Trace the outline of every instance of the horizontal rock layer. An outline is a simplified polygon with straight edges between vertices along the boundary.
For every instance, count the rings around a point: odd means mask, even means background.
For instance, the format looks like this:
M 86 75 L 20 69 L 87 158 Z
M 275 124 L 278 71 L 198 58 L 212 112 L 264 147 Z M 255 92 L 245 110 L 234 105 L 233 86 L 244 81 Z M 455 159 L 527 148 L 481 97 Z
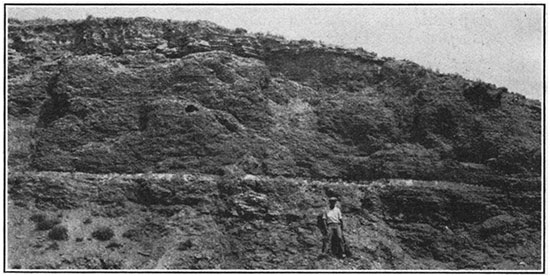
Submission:
M 87 268 L 79 260 L 86 257 L 109 260 L 124 269 L 215 269 L 426 269 L 540 269 L 540 251 L 540 197 L 537 191 L 508 194 L 500 189 L 454 183 L 404 180 L 395 179 L 365 183 L 312 181 L 303 179 L 273 178 L 249 175 L 230 179 L 213 175 L 172 174 L 102 175 L 70 173 L 41 172 L 12 174 L 9 178 L 10 211 L 21 209 L 62 213 L 62 224 L 73 225 L 68 232 L 69 240 L 61 243 L 61 250 L 70 257 L 63 260 L 55 251 L 37 254 L 41 249 L 32 249 L 33 238 L 28 238 L 9 249 L 11 263 L 56 268 Z M 325 208 L 327 196 L 338 196 L 345 221 L 345 235 L 355 257 L 342 260 L 330 258 L 323 260 L 318 259 L 321 248 L 321 233 L 316 224 L 316 217 Z M 80 244 L 73 239 L 94 228 L 95 223 L 83 223 L 87 217 L 114 230 L 117 248 L 103 252 L 110 242 L 88 241 Z M 23 216 L 17 226 L 11 219 L 9 244 L 16 244 L 16 235 L 37 235 L 27 225 Z M 17 259 L 26 249 L 37 255 L 36 259 Z

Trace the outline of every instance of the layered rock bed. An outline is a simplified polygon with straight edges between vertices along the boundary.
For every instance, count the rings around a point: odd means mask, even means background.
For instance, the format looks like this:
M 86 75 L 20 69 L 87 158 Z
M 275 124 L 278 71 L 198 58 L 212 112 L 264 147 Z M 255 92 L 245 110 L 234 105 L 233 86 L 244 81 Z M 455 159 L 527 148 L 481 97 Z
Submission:
M 359 183 L 318 181 L 280 177 L 274 178 L 250 175 L 228 178 L 210 175 L 174 174 L 105 175 L 74 173 L 43 172 L 39 173 L 18 173 L 10 176 L 8 255 L 8 266 L 26 269 L 319 269 L 401 270 L 420 269 L 452 270 L 461 269 L 540 269 L 540 214 L 536 207 L 541 201 L 538 191 L 508 195 L 499 189 L 458 183 L 393 179 Z M 353 257 L 320 259 L 321 233 L 316 224 L 316 217 L 326 205 L 326 196 L 339 196 L 345 220 L 345 235 L 353 253 Z M 47 231 L 38 231 L 31 217 L 38 214 L 59 218 L 58 224 L 68 227 L 68 239 L 59 241 L 48 238 Z M 92 233 L 102 227 L 112 229 L 113 235 L 102 241 Z
M 8 216 L 8 264 L 13 269 L 401 269 L 518 269 L 537 270 L 541 268 L 541 104 L 495 85 L 430 70 L 412 62 L 381 57 L 361 49 L 348 49 L 307 40 L 291 41 L 269 34 L 252 34 L 243 29 L 230 30 L 206 21 L 181 22 L 139 18 L 90 18 L 78 21 L 51 20 L 21 21 L 10 19 L 8 23 Z M 328 196 L 339 195 L 354 256 L 346 259 L 319 259 L 321 234 L 314 223 Z

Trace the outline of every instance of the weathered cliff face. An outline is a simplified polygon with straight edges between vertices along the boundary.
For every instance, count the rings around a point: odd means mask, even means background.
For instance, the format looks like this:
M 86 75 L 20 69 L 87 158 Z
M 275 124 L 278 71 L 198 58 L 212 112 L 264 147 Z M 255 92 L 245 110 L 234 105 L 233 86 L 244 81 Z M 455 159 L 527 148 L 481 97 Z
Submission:
M 350 50 L 304 40 L 290 41 L 272 35 L 248 34 L 243 29 L 229 30 L 208 22 L 174 22 L 144 18 L 128 19 L 90 19 L 78 21 L 9 22 L 8 64 L 10 265 L 26 268 L 106 268 L 341 269 L 540 269 L 540 218 L 541 130 L 540 103 L 486 83 L 469 81 L 457 75 L 440 74 L 408 61 L 380 58 L 361 49 Z M 320 233 L 315 227 L 315 217 L 325 204 L 324 197 L 339 194 L 355 259 L 320 259 Z M 51 216 L 61 213 L 62 223 L 68 226 L 69 241 L 48 242 L 44 232 L 36 231 L 29 218 L 40 211 Z M 93 230 L 103 224 L 114 229 L 115 239 L 105 243 L 88 238 Z M 92 217 L 92 224 L 84 223 L 85 217 Z
M 104 172 L 130 172 L 196 170 L 212 174 L 228 164 L 249 173 L 323 178 L 374 179 L 385 177 L 456 180 L 484 184 L 509 181 L 498 176 L 505 174 L 540 174 L 540 104 L 488 84 L 471 82 L 456 75 L 439 74 L 410 62 L 378 57 L 361 49 L 349 50 L 306 41 L 287 41 L 279 37 L 247 34 L 241 30 L 232 31 L 207 22 L 172 22 L 142 18 L 134 19 L 92 19 L 76 22 L 54 22 L 40 26 L 12 21 L 10 28 L 10 66 L 10 113 L 15 117 L 38 114 L 37 145 L 32 153 L 32 167 L 41 170 Z M 39 54 L 45 62 L 31 61 L 33 70 L 17 71 L 27 63 L 14 61 L 22 54 L 27 60 Z
M 94 175 L 78 173 L 13 174 L 10 178 L 9 263 L 12 267 L 17 264 L 25 268 L 82 268 L 162 269 L 460 269 L 540 269 L 540 203 L 540 195 L 536 190 L 508 195 L 499 189 L 455 183 L 402 180 L 378 181 L 363 183 L 328 182 L 299 179 L 258 177 L 249 175 L 237 178 L 229 178 L 212 175 L 169 174 L 119 175 Z M 326 196 L 339 196 L 345 219 L 345 233 L 354 257 L 343 259 L 318 259 L 321 248 L 321 233 L 316 225 L 316 217 L 326 205 Z M 45 231 L 36 231 L 29 217 L 38 213 L 59 215 L 62 225 L 68 225 L 69 240 L 60 242 L 44 241 Z M 115 235 L 110 241 L 94 241 L 89 234 L 100 226 L 112 227 Z M 58 249 L 50 248 L 53 243 L 58 244 Z M 36 258 L 24 258 L 28 253 Z

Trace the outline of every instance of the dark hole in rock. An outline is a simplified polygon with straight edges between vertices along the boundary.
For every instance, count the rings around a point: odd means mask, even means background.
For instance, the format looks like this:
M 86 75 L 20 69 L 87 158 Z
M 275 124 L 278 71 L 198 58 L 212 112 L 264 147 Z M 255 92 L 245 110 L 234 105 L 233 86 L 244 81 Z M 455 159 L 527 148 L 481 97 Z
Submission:
M 192 105 L 188 105 L 187 107 L 186 105 L 185 112 L 190 113 L 195 112 L 199 110 L 196 106 Z

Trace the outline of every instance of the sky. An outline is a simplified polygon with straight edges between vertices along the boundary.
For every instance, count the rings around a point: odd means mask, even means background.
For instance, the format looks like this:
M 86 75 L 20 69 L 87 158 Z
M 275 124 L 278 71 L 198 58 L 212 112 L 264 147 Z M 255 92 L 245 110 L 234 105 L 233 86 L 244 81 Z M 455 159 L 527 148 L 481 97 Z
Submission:
M 183 20 L 207 20 L 228 28 L 242 27 L 251 32 L 261 32 L 282 35 L 288 39 L 308 39 L 351 48 L 361 47 L 380 56 L 409 60 L 442 73 L 457 73 L 471 80 L 481 80 L 523 95 L 529 98 L 542 100 L 543 86 L 542 78 L 543 54 L 543 10 L 540 6 L 279 6 L 110 6 L 7 6 L 8 17 L 24 20 L 45 17 L 56 19 L 83 19 L 90 15 L 97 17 L 133 17 L 144 16 L 162 19 Z

